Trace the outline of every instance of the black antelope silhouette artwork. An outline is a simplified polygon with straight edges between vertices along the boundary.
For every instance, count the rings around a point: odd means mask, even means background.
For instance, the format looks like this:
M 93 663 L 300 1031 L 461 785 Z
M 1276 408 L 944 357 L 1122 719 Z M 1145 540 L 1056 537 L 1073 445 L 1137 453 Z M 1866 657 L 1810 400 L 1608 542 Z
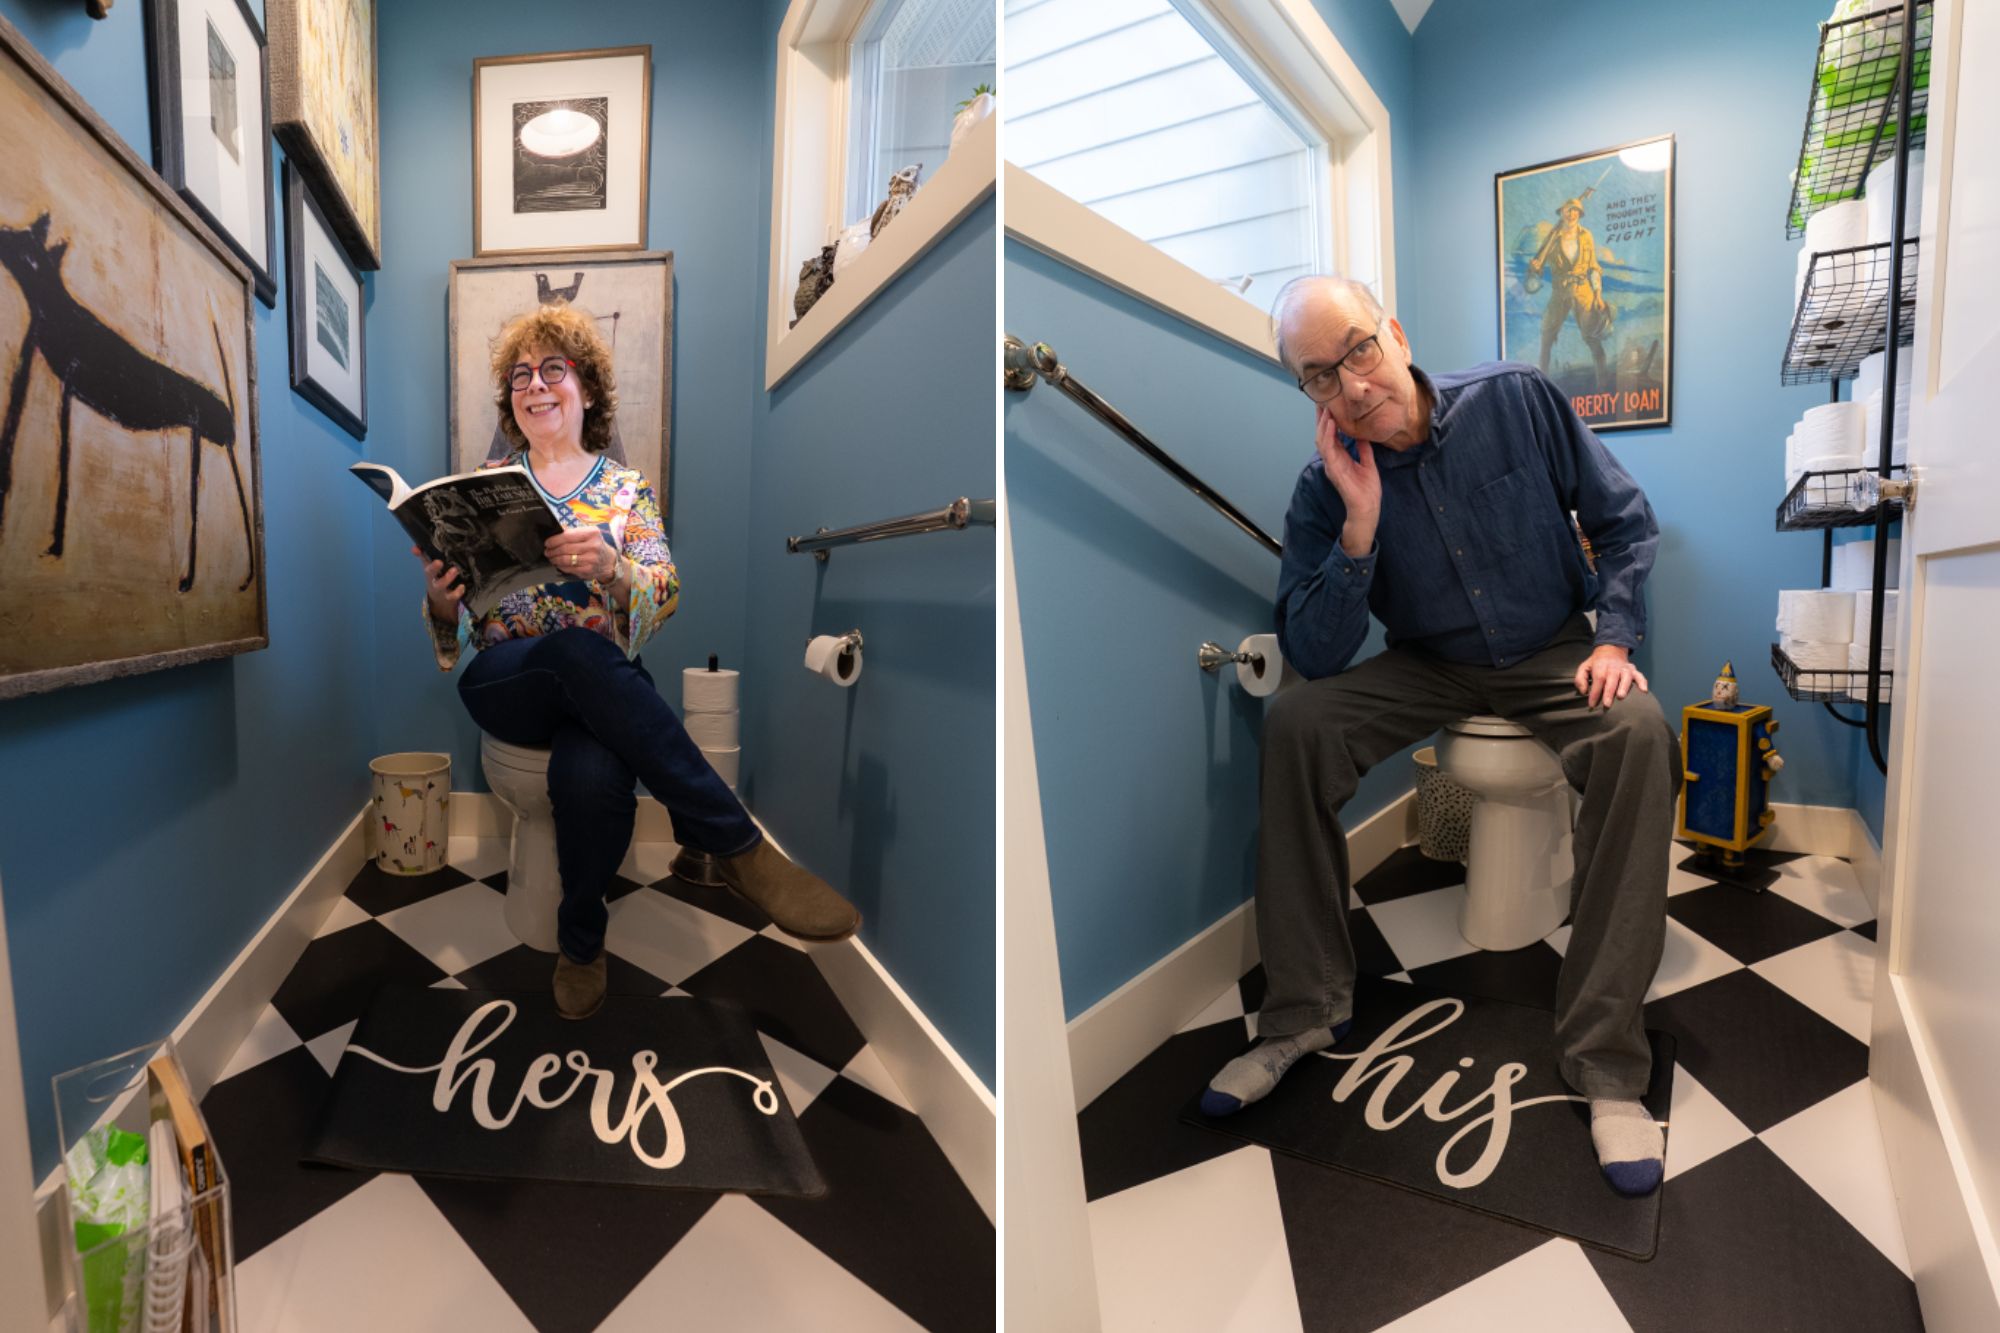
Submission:
M 137 432 L 188 430 L 190 452 L 190 511 L 186 567 L 177 587 L 185 593 L 193 586 L 198 542 L 200 483 L 205 443 L 219 446 L 230 466 L 242 515 L 249 567 L 238 590 L 247 590 L 256 574 L 256 551 L 246 488 L 236 457 L 236 404 L 219 328 L 211 321 L 226 397 L 138 349 L 75 298 L 64 283 L 61 266 L 70 242 L 49 243 L 50 215 L 45 212 L 26 228 L 0 226 L 0 263 L 19 286 L 30 312 L 0 425 L 0 529 L 4 529 L 13 459 L 34 363 L 39 356 L 61 384 L 55 512 L 47 555 L 60 558 L 64 550 L 71 463 L 72 405 L 80 403 L 126 429 Z

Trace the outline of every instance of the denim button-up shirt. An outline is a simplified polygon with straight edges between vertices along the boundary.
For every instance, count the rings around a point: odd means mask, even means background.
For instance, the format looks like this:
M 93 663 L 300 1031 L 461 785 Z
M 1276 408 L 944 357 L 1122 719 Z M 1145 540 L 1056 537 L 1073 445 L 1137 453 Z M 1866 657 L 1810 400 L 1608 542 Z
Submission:
M 1385 625 L 1390 646 L 1415 648 L 1457 663 L 1505 667 L 1547 646 L 1571 617 L 1588 607 L 1597 610 L 1595 642 L 1635 648 L 1645 637 L 1644 585 L 1657 551 L 1659 527 L 1637 483 L 1575 414 L 1561 391 L 1532 365 L 1490 362 L 1460 373 L 1431 377 L 1411 367 L 1434 401 L 1429 439 L 1405 451 L 1375 450 L 1383 496 L 1375 550 L 1356 560 L 1339 547 L 1345 506 L 1316 455 L 1300 475 L 1286 521 L 1275 625 L 1285 657 L 1308 679 L 1336 674 L 1350 665 L 1366 636 L 1369 611 Z M 1571 512 L 1594 549 L 1598 570 L 1591 574 L 1571 525 Z

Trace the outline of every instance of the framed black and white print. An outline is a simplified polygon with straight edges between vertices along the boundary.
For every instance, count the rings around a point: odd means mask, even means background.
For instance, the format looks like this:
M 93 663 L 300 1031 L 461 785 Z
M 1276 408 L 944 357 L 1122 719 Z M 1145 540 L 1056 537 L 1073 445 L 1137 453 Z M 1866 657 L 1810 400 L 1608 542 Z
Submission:
M 256 298 L 275 309 L 276 237 L 271 199 L 272 161 L 265 33 L 246 0 L 146 0 L 144 16 L 152 99 L 154 163 L 164 178 L 251 268 Z
M 301 174 L 286 163 L 285 196 L 287 246 L 286 278 L 292 388 L 359 440 L 366 437 L 366 356 L 361 277 L 334 234 L 322 205 Z
M 483 256 L 590 249 L 644 249 L 646 238 L 651 70 L 651 47 L 643 46 L 477 59 L 474 63 L 474 253 Z

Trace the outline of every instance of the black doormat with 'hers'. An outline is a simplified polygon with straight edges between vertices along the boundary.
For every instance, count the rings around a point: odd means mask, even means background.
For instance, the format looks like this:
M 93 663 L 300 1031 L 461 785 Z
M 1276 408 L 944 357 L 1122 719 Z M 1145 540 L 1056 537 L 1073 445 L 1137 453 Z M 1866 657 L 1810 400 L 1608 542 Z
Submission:
M 385 985 L 375 994 L 342 1055 L 305 1160 L 328 1165 L 464 1177 L 501 1177 L 733 1191 L 812 1197 L 825 1189 L 751 1020 L 741 1008 L 690 997 L 609 997 L 596 1014 L 579 1022 L 562 1019 L 549 996 Z
M 1205 1117 L 1194 1104 L 1183 1121 L 1331 1167 L 1344 1169 L 1635 1259 L 1651 1259 L 1659 1242 L 1660 1194 L 1634 1199 L 1617 1194 L 1600 1172 L 1590 1133 L 1588 1104 L 1562 1081 L 1551 1012 L 1499 1001 L 1455 996 L 1423 986 L 1364 977 L 1357 981 L 1353 1027 L 1334 1048 L 1301 1058 L 1268 1097 L 1226 1117 Z M 1653 1074 L 1643 1102 L 1657 1121 L 1667 1120 L 1674 1062 L 1674 1038 L 1649 1030 Z

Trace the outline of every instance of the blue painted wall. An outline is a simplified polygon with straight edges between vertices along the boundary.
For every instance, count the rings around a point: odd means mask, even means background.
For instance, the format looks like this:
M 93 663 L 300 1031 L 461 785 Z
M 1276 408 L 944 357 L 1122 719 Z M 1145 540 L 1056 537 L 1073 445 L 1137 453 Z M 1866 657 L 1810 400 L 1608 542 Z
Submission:
M 376 551 L 359 487 L 328 480 L 361 456 L 359 446 L 289 390 L 283 262 L 276 311 L 255 305 L 270 649 L 233 658 L 0 703 L 0 861 L 32 1144 L 38 1175 L 57 1158 L 49 1081 L 58 1072 L 157 1038 L 178 1022 L 339 833 L 365 800 L 375 648 L 366 577 Z M 120 4 L 105 22 L 91 22 L 78 6 L 0 0 L 0 9 L 142 158 L 151 161 L 141 6 Z M 272 200 L 284 244 L 279 167 Z
M 1211 637 L 1232 648 L 1244 635 L 1269 631 L 1278 562 L 1056 391 L 1044 386 L 1002 402 L 1013 545 L 1066 1013 L 1072 1018 L 1251 896 L 1254 866 L 1258 739 L 1264 706 L 1196 668 L 1196 647 Z M 1313 456 L 1310 406 L 1282 371 L 1011 240 L 1005 250 L 1006 330 L 1028 341 L 1047 341 L 1076 374 L 1273 536 L 1279 536 L 1297 471 Z M 1319 9 L 1390 112 L 1399 294 L 1406 305 L 1424 266 L 1411 263 L 1415 85 L 1412 41 L 1387 0 L 1319 0 Z M 1371 773 L 1345 813 L 1350 826 L 1385 806 L 1411 783 L 1401 756 Z M 1379 627 L 1364 652 L 1380 650 Z
M 977 528 L 836 550 L 826 564 L 784 551 L 783 537 L 934 509 L 957 497 L 992 498 L 997 489 L 994 442 L 996 206 L 989 199 L 884 290 L 773 393 L 762 391 L 763 328 L 757 334 L 758 384 L 748 550 L 751 597 L 744 691 L 745 797 L 790 852 L 850 895 L 865 915 L 861 938 L 989 1087 L 995 1084 L 995 603 L 997 556 L 993 529 Z M 846 691 L 807 673 L 801 664 L 807 638 L 860 628 L 865 636 L 864 675 Z M 768 6 L 764 124 L 775 104 L 775 35 L 786 5 L 775 0 Z M 769 147 L 763 156 L 764 218 L 769 218 Z
M 1784 694 L 1768 662 L 1778 588 L 1818 587 L 1822 546 L 1818 535 L 1774 532 L 1772 513 L 1782 497 L 1783 441 L 1802 412 L 1828 398 L 1825 386 L 1781 387 L 1779 367 L 1792 316 L 1794 259 L 1802 241 L 1785 239 L 1785 210 L 1824 4 L 1811 0 L 1598 6 L 1588 10 L 1589 55 L 1565 51 L 1559 37 L 1584 11 L 1566 0 L 1519 0 L 1502 8 L 1469 0 L 1438 0 L 1417 30 L 1414 249 L 1425 269 L 1415 305 L 1405 302 L 1405 322 L 1421 363 L 1446 368 L 1496 356 L 1493 173 L 1666 132 L 1676 134 L 1674 424 L 1666 429 L 1612 433 L 1605 440 L 1646 491 L 1662 526 L 1662 546 L 1649 589 L 1652 631 L 1639 661 L 1676 724 L 1679 706 L 1704 698 L 1721 661 L 1733 658 L 1745 701 L 1774 704 L 1788 765 L 1774 791 L 1782 802 L 1856 806 L 1857 733 Z M 1879 777 L 1870 804 L 1880 822 Z

